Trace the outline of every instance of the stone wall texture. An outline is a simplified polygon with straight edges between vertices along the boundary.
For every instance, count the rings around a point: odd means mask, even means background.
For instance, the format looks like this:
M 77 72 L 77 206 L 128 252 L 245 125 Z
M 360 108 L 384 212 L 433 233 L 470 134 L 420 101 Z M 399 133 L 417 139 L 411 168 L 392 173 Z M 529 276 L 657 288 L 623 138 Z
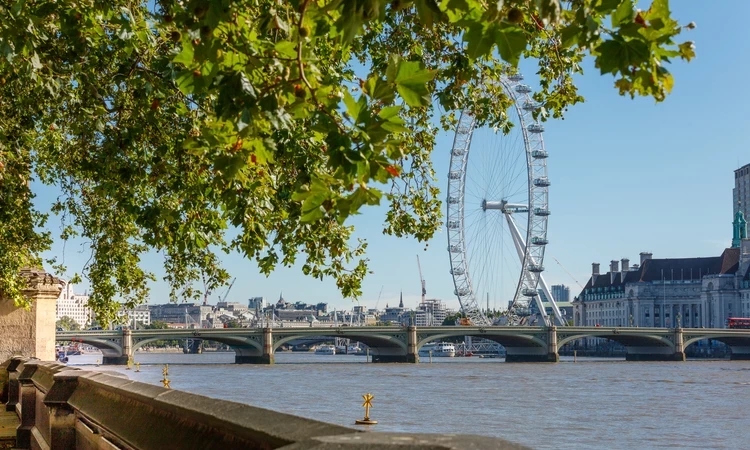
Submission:
M 55 319 L 56 315 L 55 304 L 61 290 L 60 280 L 42 271 L 34 270 L 24 270 L 23 275 L 28 279 L 28 288 L 23 292 L 32 302 L 32 306 L 29 310 L 16 307 L 12 301 L 0 295 L 0 362 L 16 355 L 38 358 L 42 360 L 55 361 Z

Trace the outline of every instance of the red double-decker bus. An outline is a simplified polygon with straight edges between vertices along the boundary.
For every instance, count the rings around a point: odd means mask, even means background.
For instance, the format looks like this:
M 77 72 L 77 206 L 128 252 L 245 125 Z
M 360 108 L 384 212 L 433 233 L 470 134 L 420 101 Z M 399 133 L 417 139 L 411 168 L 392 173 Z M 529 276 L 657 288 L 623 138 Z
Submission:
M 727 318 L 727 324 L 728 328 L 741 329 L 750 329 L 750 318 Z

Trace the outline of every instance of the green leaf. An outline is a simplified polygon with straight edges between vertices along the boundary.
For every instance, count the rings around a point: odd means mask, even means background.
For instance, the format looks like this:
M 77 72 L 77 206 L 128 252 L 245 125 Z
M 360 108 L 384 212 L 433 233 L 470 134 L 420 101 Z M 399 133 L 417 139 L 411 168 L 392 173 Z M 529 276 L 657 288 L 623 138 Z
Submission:
M 188 67 L 192 65 L 194 56 L 193 46 L 187 39 L 183 39 L 182 50 L 173 58 L 173 62 L 182 64 Z
M 394 117 L 398 117 L 398 113 L 403 108 L 399 105 L 394 106 L 390 106 L 382 108 L 378 115 L 381 119 L 388 120 Z
M 274 48 L 279 54 L 279 56 L 287 58 L 296 58 L 297 55 L 296 44 L 290 41 L 286 40 L 282 40 L 275 45 Z
M 624 0 L 620 5 L 615 11 L 611 18 L 613 28 L 618 28 L 622 23 L 632 22 L 635 17 L 634 5 L 632 0 Z
M 609 73 L 625 72 L 634 66 L 639 66 L 648 60 L 649 56 L 648 46 L 644 42 L 636 40 L 625 41 L 618 39 L 612 39 L 601 44 L 596 50 L 600 54 L 596 61 L 597 65 L 600 69 L 602 74 Z
M 490 53 L 493 45 L 494 45 L 496 40 L 495 31 L 496 26 L 493 24 L 490 25 L 479 22 L 475 22 L 470 25 L 468 31 L 464 35 L 463 39 L 467 44 L 466 52 L 469 57 L 475 59 Z
M 252 84 L 244 72 L 240 72 L 240 81 L 242 92 L 246 94 L 253 99 L 257 98 L 256 91 Z
M 415 4 L 420 21 L 428 27 L 432 27 L 435 21 L 441 20 L 442 16 L 442 12 L 435 0 L 415 0 Z
M 356 101 L 347 89 L 344 93 L 344 102 L 347 108 L 347 113 L 351 116 L 355 123 L 359 122 L 359 116 L 365 103 L 360 102 Z M 364 99 L 363 97 L 360 97 L 360 101 Z
M 175 81 L 178 87 L 183 94 L 188 95 L 193 94 L 195 87 L 195 77 L 192 71 L 186 70 L 181 71 Z
M 31 61 L 32 65 L 33 68 L 38 70 L 42 68 L 43 67 L 40 61 L 38 54 L 34 52 L 31 57 Z
M 579 36 L 581 35 L 582 31 L 579 26 L 575 25 L 569 25 L 561 30 L 561 45 L 565 48 L 569 48 L 578 43 Z
M 595 7 L 596 11 L 600 13 L 607 14 L 614 10 L 621 4 L 622 0 L 601 0 L 601 2 Z
M 520 28 L 516 26 L 501 26 L 496 31 L 496 41 L 500 55 L 505 61 L 514 66 L 517 66 L 521 55 L 526 48 L 527 44 L 527 38 L 525 32 Z
M 397 91 L 408 105 L 413 107 L 429 105 L 431 101 L 430 92 L 426 83 L 430 81 L 434 78 L 436 71 L 428 70 L 423 68 L 423 64 L 418 62 L 404 61 L 399 64 L 395 82 L 397 86 Z

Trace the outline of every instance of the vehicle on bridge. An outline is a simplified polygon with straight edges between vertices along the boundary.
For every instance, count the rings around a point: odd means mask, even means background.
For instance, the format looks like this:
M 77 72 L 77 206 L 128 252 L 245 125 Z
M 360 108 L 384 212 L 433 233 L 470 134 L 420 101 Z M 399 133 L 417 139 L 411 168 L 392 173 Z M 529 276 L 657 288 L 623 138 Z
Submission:
M 750 329 L 750 318 L 727 318 L 727 327 L 731 329 Z

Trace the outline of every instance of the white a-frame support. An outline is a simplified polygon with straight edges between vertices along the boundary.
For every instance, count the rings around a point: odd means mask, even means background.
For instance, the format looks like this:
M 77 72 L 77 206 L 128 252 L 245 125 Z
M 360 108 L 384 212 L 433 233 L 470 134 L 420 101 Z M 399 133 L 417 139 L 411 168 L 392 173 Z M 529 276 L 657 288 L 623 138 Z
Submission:
M 523 261 L 526 244 L 513 219 L 512 214 L 508 212 L 503 212 L 509 227 L 519 258 L 523 265 Z M 555 299 L 554 299 L 548 286 L 541 272 L 539 275 L 539 282 L 544 293 L 551 305 L 554 317 L 557 319 L 558 325 L 562 326 L 566 325 Z M 535 301 L 545 323 L 551 325 L 552 323 L 546 312 L 541 296 L 537 295 Z M 529 255 L 530 260 L 529 263 L 536 266 L 536 262 L 531 255 Z

